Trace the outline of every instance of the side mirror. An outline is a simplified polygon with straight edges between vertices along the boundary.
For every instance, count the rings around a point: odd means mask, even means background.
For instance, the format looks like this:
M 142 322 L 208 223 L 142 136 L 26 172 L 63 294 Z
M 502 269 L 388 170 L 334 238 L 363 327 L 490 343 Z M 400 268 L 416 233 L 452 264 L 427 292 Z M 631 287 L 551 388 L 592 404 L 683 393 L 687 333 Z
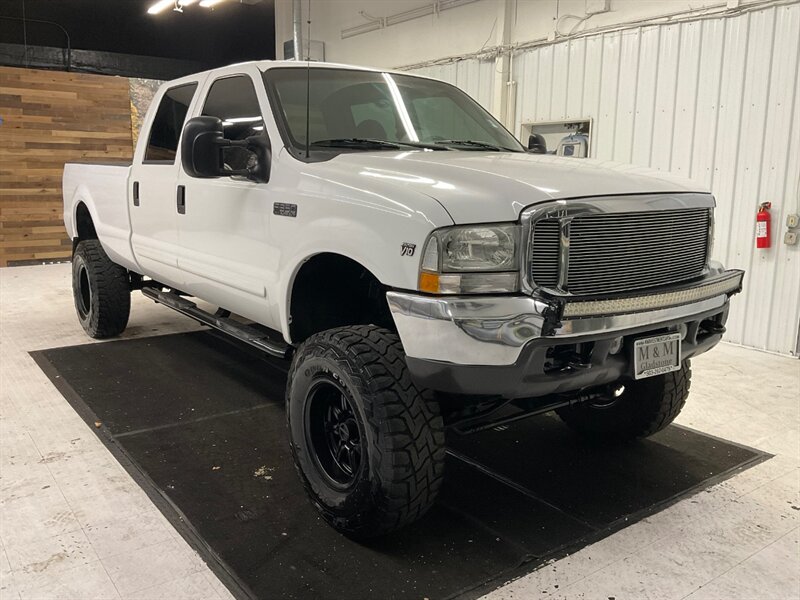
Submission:
M 269 182 L 271 151 L 268 139 L 264 136 L 253 136 L 243 140 L 229 140 L 224 138 L 222 121 L 216 117 L 202 116 L 189 119 L 185 124 L 181 145 L 181 160 L 184 171 L 190 176 L 200 178 L 213 178 L 236 175 L 243 176 L 258 182 Z M 222 158 L 223 149 L 234 147 L 243 148 L 253 153 L 256 158 L 253 165 L 245 170 L 232 170 L 225 167 Z
M 188 120 L 185 125 L 181 145 L 181 158 L 184 171 L 192 177 L 211 178 L 222 176 L 221 149 L 225 141 L 224 139 L 222 121 L 214 117 L 201 116 Z
M 528 143 L 528 150 L 530 153 L 547 154 L 547 149 L 545 137 L 540 134 L 533 133 L 529 136 Z

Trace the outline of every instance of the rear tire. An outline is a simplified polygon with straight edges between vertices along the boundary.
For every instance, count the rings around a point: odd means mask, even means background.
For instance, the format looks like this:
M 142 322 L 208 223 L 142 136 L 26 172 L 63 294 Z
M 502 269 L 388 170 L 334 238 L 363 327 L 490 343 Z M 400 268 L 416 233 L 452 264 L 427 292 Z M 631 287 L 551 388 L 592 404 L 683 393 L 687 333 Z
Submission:
M 430 392 L 417 388 L 408 373 L 401 343 L 397 335 L 374 325 L 361 325 L 333 329 L 311 336 L 297 349 L 288 377 L 286 414 L 295 465 L 312 502 L 327 522 L 340 532 L 355 538 L 368 538 L 388 533 L 419 519 L 432 506 L 441 486 L 445 459 L 444 427 L 437 403 Z
M 90 337 L 100 339 L 119 335 L 126 328 L 130 311 L 130 284 L 127 270 L 111 261 L 98 240 L 83 240 L 78 245 L 72 258 L 72 284 L 75 307 L 81 325 Z
M 690 362 L 686 360 L 680 370 L 641 380 L 620 381 L 607 387 L 609 391 L 607 399 L 598 401 L 589 401 L 559 409 L 556 412 L 565 423 L 578 433 L 592 440 L 601 441 L 623 442 L 652 435 L 668 426 L 678 415 L 684 406 L 689 393 L 691 378 Z M 624 390 L 618 398 L 613 397 L 612 390 L 624 385 Z

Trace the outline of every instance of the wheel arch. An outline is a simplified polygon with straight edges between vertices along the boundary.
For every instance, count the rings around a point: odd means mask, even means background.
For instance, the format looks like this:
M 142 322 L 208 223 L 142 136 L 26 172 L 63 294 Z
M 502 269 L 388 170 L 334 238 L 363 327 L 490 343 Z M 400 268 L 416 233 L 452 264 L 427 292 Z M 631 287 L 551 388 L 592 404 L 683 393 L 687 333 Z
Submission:
M 80 184 L 75 189 L 71 197 L 68 210 L 65 209 L 65 226 L 73 244 L 73 252 L 79 242 L 86 239 L 98 239 L 96 212 L 92 196 L 85 184 Z
M 298 264 L 288 287 L 286 299 L 287 323 L 289 338 L 293 344 L 299 344 L 314 333 L 340 326 L 373 324 L 395 330 L 385 295 L 388 286 L 382 283 L 372 270 L 359 261 L 340 253 L 329 251 L 322 251 L 309 256 Z
M 76 205 L 74 219 L 76 236 L 79 240 L 98 239 L 96 228 L 94 224 L 94 220 L 86 202 L 79 200 Z

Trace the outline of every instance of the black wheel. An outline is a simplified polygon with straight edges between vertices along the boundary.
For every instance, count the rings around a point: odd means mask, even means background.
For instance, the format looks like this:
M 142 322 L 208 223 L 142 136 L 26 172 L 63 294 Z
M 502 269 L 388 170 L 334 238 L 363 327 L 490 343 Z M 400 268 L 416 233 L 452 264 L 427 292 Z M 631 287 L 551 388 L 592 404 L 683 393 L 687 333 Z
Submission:
M 389 533 L 418 519 L 432 506 L 441 485 L 445 459 L 444 428 L 438 405 L 431 393 L 417 388 L 409 377 L 400 340 L 396 334 L 373 325 L 335 328 L 312 336 L 297 349 L 289 374 L 287 392 L 287 421 L 295 464 L 310 498 L 325 520 L 340 532 L 355 538 L 367 538 Z
M 124 330 L 128 321 L 130 310 L 130 284 L 127 270 L 111 261 L 98 240 L 85 240 L 78 244 L 72 259 L 72 282 L 74 302 L 79 321 L 86 332 L 93 338 L 104 338 L 116 336 Z
M 556 410 L 563 421 L 573 429 L 589 438 L 600 441 L 615 441 L 620 442 L 647 437 L 663 429 L 677 417 L 685 404 L 690 389 L 691 373 L 689 361 L 685 361 L 680 370 L 645 379 L 621 381 L 608 386 L 600 398 Z

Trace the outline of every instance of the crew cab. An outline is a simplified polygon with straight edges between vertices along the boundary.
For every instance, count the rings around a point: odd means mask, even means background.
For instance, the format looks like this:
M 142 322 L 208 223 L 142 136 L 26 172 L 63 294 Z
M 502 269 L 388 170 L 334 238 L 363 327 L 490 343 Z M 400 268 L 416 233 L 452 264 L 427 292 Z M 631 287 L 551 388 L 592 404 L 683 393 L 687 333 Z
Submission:
M 353 538 L 385 534 L 421 517 L 434 502 L 444 474 L 445 434 L 465 434 L 532 414 L 554 411 L 579 433 L 610 442 L 649 436 L 673 422 L 689 394 L 690 358 L 711 349 L 723 336 L 731 296 L 741 289 L 743 272 L 727 270 L 711 259 L 715 200 L 706 189 L 662 172 L 590 159 L 561 158 L 542 153 L 541 139 L 524 146 L 472 98 L 447 83 L 407 74 L 333 64 L 265 61 L 228 66 L 162 84 L 146 116 L 131 165 L 67 163 L 63 178 L 65 227 L 73 241 L 73 288 L 77 316 L 90 337 L 114 337 L 126 329 L 132 289 L 271 355 L 291 360 L 286 396 L 288 431 L 296 467 L 312 501 L 329 524 Z

